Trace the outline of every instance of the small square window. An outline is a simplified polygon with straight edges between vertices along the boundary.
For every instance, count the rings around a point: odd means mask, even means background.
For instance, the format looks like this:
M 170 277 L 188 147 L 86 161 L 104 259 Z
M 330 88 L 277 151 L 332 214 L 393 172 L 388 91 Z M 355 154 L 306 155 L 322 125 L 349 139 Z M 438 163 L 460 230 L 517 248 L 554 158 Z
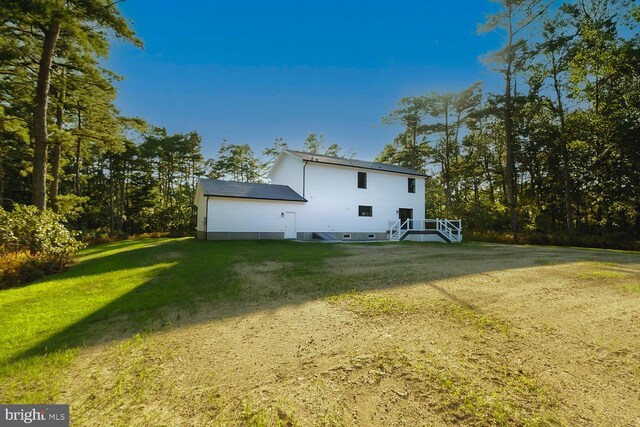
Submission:
M 358 172 L 358 188 L 366 189 L 367 187 L 367 173 L 363 172 Z
M 372 217 L 372 206 L 366 206 L 360 205 L 358 208 L 358 215 L 362 217 Z
M 408 192 L 411 193 L 415 193 L 415 190 L 416 182 L 415 178 L 408 178 Z

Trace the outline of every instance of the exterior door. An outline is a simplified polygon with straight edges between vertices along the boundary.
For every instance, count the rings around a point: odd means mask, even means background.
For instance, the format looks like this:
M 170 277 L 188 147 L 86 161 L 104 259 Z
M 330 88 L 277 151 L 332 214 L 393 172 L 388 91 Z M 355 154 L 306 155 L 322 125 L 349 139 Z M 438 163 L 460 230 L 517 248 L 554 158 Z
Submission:
M 296 239 L 296 224 L 295 226 L 296 219 L 295 212 L 286 212 L 284 217 L 285 221 L 284 228 L 284 239 Z
M 413 218 L 413 209 L 405 208 L 399 208 L 398 212 L 399 214 L 400 223 L 401 223 L 403 229 L 411 229 L 412 227 L 412 221 L 409 221 L 406 225 L 404 224 L 406 220 L 412 220 Z

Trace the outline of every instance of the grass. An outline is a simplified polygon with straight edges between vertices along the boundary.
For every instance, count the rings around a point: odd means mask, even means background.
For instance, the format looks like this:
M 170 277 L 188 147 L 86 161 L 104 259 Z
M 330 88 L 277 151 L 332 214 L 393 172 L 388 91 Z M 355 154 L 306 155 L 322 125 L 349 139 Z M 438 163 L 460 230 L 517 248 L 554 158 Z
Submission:
M 637 278 L 628 272 L 624 271 L 619 271 L 620 265 L 612 262 L 592 261 L 587 261 L 577 273 L 577 277 L 586 281 L 586 283 L 592 284 L 609 285 L 613 284 L 624 293 L 640 293 L 640 283 L 637 282 Z
M 345 306 L 350 310 L 358 314 L 370 316 L 391 315 L 396 315 L 405 314 L 417 311 L 419 308 L 417 304 L 405 302 L 401 299 L 394 296 L 377 293 L 367 293 L 355 290 L 350 292 L 340 294 L 327 297 L 326 300 L 331 303 Z
M 474 307 L 467 307 L 452 301 L 442 299 L 438 299 L 432 303 L 433 309 L 444 317 L 449 318 L 461 324 L 474 326 L 480 336 L 489 331 L 497 332 L 506 335 L 508 335 L 514 332 L 514 328 L 512 324 L 506 320 L 502 319 L 495 315 L 479 313 Z
M 61 380 L 54 375 L 75 358 L 78 349 L 88 344 L 94 344 L 167 327 L 175 320 L 175 313 L 194 313 L 201 304 L 227 303 L 251 297 L 243 293 L 242 278 L 233 267 L 237 264 L 276 261 L 290 264 L 286 274 L 305 275 L 317 268 L 327 257 L 339 255 L 341 249 L 322 245 L 307 245 L 301 253 L 299 245 L 291 242 L 220 242 L 215 244 L 187 239 L 146 239 L 117 242 L 89 248 L 82 252 L 78 264 L 66 272 L 52 276 L 29 286 L 2 291 L 0 303 L 0 381 L 9 385 L 0 391 L 0 402 L 55 402 Z M 26 390 L 24 384 L 32 384 Z
M 326 245 L 276 241 L 203 242 L 189 239 L 142 239 L 110 243 L 85 249 L 71 270 L 22 288 L 0 291 L 0 403 L 65 402 L 65 381 L 73 380 L 72 405 L 76 425 L 92 424 L 106 414 L 111 425 L 244 425 L 248 426 L 349 425 L 355 399 L 366 394 L 392 412 L 416 406 L 452 425 L 559 425 L 568 406 L 548 384 L 549 378 L 532 368 L 530 339 L 562 338 L 562 318 L 527 319 L 528 304 L 515 314 L 501 303 L 512 289 L 522 289 L 527 302 L 534 308 L 594 295 L 603 303 L 631 301 L 639 291 L 636 259 L 627 254 L 590 254 L 587 260 L 582 250 L 473 244 L 442 245 L 407 242 L 395 245 Z M 189 362 L 207 360 L 208 352 L 191 359 L 182 344 L 197 352 L 200 337 L 227 328 L 243 343 L 216 356 L 245 352 L 257 355 L 255 365 L 265 363 L 263 383 L 253 385 L 242 368 L 235 378 L 218 363 L 194 368 Z M 603 354 L 637 386 L 640 368 L 635 347 L 594 351 L 593 357 Z M 341 310 L 355 313 L 331 332 L 320 325 Z M 295 336 L 286 335 L 297 327 L 299 313 L 313 313 L 313 320 Z M 285 346 L 269 361 L 265 348 L 277 344 Z M 211 340 L 205 349 L 224 347 L 224 341 Z M 229 387 L 230 381 L 251 384 L 251 388 L 234 387 Z M 395 414 L 385 419 L 391 425 L 400 420 Z M 527 280 L 531 274 L 544 275 L 544 280 Z M 201 335 L 183 335 L 191 329 L 197 329 Z M 279 318 L 290 320 L 279 331 Z M 299 360 L 280 358 L 294 353 Z M 285 375 L 272 377 L 274 368 Z M 461 270 L 446 267 L 456 264 Z
M 584 279 L 610 279 L 621 278 L 625 277 L 625 274 L 613 271 L 601 270 L 590 270 L 586 272 L 579 274 L 579 278 Z
M 622 285 L 621 287 L 624 291 L 632 293 L 640 293 L 640 283 L 632 283 L 630 284 Z
M 299 425 L 295 418 L 295 409 L 291 405 L 287 405 L 284 399 L 280 399 L 279 405 L 273 406 L 267 406 L 260 404 L 255 404 L 250 398 L 245 398 L 242 403 L 241 419 L 244 425 L 252 427 L 291 427 Z
M 379 385 L 384 378 L 400 378 L 403 384 L 401 388 L 428 396 L 427 402 L 436 406 L 439 413 L 452 425 L 493 426 L 545 426 L 562 425 L 552 414 L 558 402 L 551 392 L 539 383 L 536 377 L 522 371 L 504 366 L 498 372 L 493 372 L 492 387 L 478 384 L 474 364 L 469 365 L 465 360 L 447 353 L 446 349 L 441 349 L 437 352 L 428 352 L 423 355 L 412 355 L 398 346 L 382 350 L 368 357 L 355 357 L 351 359 L 348 371 L 367 372 L 366 383 Z M 408 393 L 393 389 L 398 396 L 407 397 Z

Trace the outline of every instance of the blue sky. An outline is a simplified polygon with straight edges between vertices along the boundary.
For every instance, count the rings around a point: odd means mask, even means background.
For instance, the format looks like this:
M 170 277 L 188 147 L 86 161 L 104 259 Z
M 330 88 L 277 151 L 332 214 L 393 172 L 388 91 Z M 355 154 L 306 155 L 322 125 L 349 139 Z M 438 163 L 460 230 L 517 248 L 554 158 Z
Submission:
M 487 82 L 487 89 L 496 89 L 500 78 L 481 64 L 479 57 L 502 44 L 496 34 L 480 36 L 476 32 L 477 24 L 498 7 L 488 0 L 428 1 L 334 1 L 310 2 L 278 1 L 157 1 L 127 0 L 119 5 L 123 14 L 132 20 L 135 30 L 145 45 L 143 51 L 120 42 L 115 42 L 107 66 L 126 78 L 120 83 L 117 104 L 124 115 L 142 117 L 154 125 L 166 127 L 169 132 L 199 131 L 203 138 L 203 151 L 206 157 L 215 156 L 224 137 L 231 143 L 251 145 L 257 153 L 281 136 L 293 149 L 300 146 L 310 132 L 323 133 L 327 142 L 354 148 L 358 158 L 371 159 L 399 132 L 398 128 L 381 125 L 381 118 L 393 110 L 401 97 L 436 91 L 457 91 L 481 80 Z

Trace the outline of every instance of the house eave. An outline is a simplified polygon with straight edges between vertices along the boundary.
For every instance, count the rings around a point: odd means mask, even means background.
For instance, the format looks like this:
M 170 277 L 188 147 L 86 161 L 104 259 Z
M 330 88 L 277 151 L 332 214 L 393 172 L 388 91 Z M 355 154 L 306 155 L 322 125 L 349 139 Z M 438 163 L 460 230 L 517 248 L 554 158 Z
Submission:
M 202 194 L 206 197 L 214 197 L 225 198 L 240 199 L 255 200 L 278 201 L 290 202 L 299 203 L 305 203 L 309 201 L 305 198 L 301 200 L 286 199 L 278 198 L 266 198 L 256 197 L 236 196 L 226 195 L 206 194 Z
M 369 167 L 365 165 L 361 165 L 345 164 L 325 161 L 316 157 L 315 159 L 311 153 L 302 153 L 312 155 L 312 160 L 299 155 L 295 150 L 283 150 L 278 160 L 279 161 L 283 154 L 287 154 L 300 160 L 308 164 L 323 164 L 331 166 L 351 168 L 362 170 L 368 170 L 399 175 L 428 178 L 431 177 L 427 174 L 416 171 L 400 171 L 389 169 L 384 169 L 373 167 Z M 343 160 L 349 160 L 348 158 Z M 389 166 L 395 166 L 394 164 Z M 273 169 L 275 168 L 275 163 Z
M 345 165 L 327 162 L 312 160 L 314 161 L 308 160 L 310 161 L 305 161 L 309 164 L 323 164 L 332 166 L 350 168 L 363 170 L 370 170 L 379 172 L 388 173 L 399 175 L 408 175 L 426 178 L 429 178 L 429 175 L 421 173 L 402 172 L 396 171 L 386 170 L 377 168 L 352 165 Z

